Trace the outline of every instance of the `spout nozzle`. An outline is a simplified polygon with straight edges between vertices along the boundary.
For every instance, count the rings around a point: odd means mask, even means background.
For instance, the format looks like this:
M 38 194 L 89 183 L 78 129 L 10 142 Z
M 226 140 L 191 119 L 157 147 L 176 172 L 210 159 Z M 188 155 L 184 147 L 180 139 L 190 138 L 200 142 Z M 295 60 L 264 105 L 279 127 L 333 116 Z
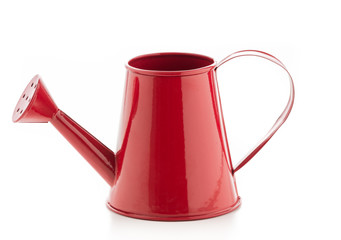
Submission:
M 53 115 L 57 112 L 58 108 L 54 102 L 52 98 L 48 92 L 40 76 L 36 74 L 32 79 L 26 87 L 19 100 L 14 110 L 12 117 L 12 122 L 46 122 L 50 121 Z
M 13 122 L 40 123 L 50 122 L 75 148 L 90 164 L 103 178 L 109 185 L 113 185 L 115 174 L 115 168 L 114 164 L 115 158 L 115 154 L 108 148 L 58 108 L 46 88 L 40 76 L 36 74 L 26 87 L 19 100 L 14 110 L 12 118 Z

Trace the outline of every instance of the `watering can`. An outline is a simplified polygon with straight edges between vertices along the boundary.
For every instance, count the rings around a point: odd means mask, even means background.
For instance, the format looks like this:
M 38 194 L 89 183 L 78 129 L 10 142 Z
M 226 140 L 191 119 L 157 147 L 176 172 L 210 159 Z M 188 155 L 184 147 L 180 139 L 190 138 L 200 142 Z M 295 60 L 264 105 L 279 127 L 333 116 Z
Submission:
M 20 97 L 12 118 L 14 122 L 50 122 L 74 147 L 90 164 L 111 187 L 107 205 L 112 211 L 127 216 L 141 219 L 170 221 L 203 219 L 218 216 L 232 211 L 240 207 L 240 198 L 236 189 L 235 173 L 243 167 L 269 140 L 286 120 L 292 108 L 294 100 L 294 87 L 292 78 L 283 63 L 273 56 L 264 52 L 253 50 L 247 50 L 234 53 L 217 63 L 211 58 L 203 55 L 187 53 L 158 53 L 139 56 L 132 59 L 126 64 L 127 73 L 116 154 L 108 148 L 56 106 L 39 74 L 31 80 Z M 236 165 L 232 165 L 225 128 L 216 74 L 219 67 L 228 61 L 243 56 L 254 56 L 269 60 L 284 69 L 289 74 L 290 94 L 286 107 L 271 129 L 251 151 Z

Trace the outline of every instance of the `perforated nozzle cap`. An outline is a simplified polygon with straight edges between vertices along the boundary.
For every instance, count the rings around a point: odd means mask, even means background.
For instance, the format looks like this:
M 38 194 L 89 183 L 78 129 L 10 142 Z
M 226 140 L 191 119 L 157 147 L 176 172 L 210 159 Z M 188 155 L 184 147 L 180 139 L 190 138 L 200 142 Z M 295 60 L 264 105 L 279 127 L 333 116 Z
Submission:
M 21 96 L 14 110 L 12 118 L 13 122 L 48 122 L 52 118 L 53 114 L 57 112 L 58 108 L 54 102 L 52 98 L 48 92 L 40 76 L 36 74 L 32 79 L 27 86 Z

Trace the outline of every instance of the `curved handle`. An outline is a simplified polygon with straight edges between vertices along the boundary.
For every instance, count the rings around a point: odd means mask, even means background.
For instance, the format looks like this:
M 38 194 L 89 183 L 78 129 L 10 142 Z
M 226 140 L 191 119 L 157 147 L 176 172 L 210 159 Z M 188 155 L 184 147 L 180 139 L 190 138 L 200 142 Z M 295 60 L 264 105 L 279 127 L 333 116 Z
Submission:
M 244 51 L 239 51 L 232 54 L 228 56 L 218 63 L 215 69 L 216 69 L 225 63 L 237 57 L 250 56 L 260 57 L 268 60 L 276 64 L 282 68 L 286 71 L 289 77 L 290 89 L 290 94 L 288 102 L 284 110 L 275 123 L 265 136 L 261 140 L 236 166 L 233 171 L 236 172 L 241 168 L 257 154 L 276 132 L 282 125 L 285 122 L 289 115 L 293 106 L 295 94 L 293 79 L 287 69 L 282 62 L 273 56 L 267 53 L 261 51 L 253 50 L 242 50 Z

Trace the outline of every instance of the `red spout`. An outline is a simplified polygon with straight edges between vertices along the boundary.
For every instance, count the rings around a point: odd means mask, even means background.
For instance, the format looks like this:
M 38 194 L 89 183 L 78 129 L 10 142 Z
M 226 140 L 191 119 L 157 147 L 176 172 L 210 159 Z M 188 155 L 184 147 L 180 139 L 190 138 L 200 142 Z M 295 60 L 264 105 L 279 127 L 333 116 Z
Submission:
M 46 88 L 39 75 L 35 75 L 26 87 L 19 100 L 15 108 L 12 118 L 13 122 L 47 122 L 51 120 L 53 114 L 57 112 L 58 108 L 49 94 Z
M 103 178 L 111 187 L 114 181 L 115 173 L 114 160 L 115 162 L 115 154 L 108 148 L 58 108 L 49 94 L 40 76 L 36 75 L 29 83 L 25 89 L 18 102 L 14 111 L 12 118 L 13 122 L 50 122 L 73 146 L 90 164 Z

